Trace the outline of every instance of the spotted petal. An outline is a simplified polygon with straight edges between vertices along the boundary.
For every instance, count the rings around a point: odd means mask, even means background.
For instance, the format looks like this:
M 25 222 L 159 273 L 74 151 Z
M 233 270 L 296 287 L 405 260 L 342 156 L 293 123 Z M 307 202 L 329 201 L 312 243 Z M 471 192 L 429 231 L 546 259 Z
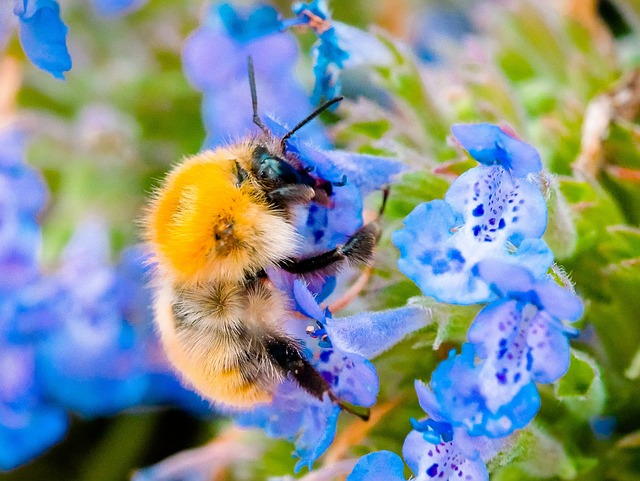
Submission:
M 501 365 L 486 361 L 475 363 L 475 351 L 472 344 L 463 345 L 462 354 L 456 355 L 452 349 L 447 360 L 440 363 L 432 375 L 430 386 L 446 419 L 454 426 L 462 426 L 471 436 L 501 437 L 527 425 L 539 410 L 540 400 L 534 383 L 528 378 L 521 382 L 510 377 L 511 373 L 504 371 Z

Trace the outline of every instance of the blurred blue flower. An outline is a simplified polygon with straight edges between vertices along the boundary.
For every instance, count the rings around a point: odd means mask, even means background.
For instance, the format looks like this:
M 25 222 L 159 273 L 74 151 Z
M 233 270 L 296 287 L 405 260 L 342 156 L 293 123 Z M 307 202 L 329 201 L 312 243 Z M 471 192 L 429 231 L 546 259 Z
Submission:
M 416 390 L 420 404 L 430 418 L 420 421 L 410 420 L 414 429 L 407 435 L 403 447 L 404 460 L 414 474 L 417 481 L 423 481 L 431 479 L 456 481 L 461 479 L 469 481 L 488 481 L 489 477 L 485 463 L 499 452 L 505 446 L 505 439 L 495 440 L 482 436 L 470 436 L 464 428 L 451 426 L 432 391 L 420 382 L 416 380 Z M 346 481 L 364 481 L 377 480 L 404 481 L 404 465 L 401 458 L 395 454 L 387 451 L 382 451 L 369 454 L 361 458 Z
M 466 304 L 489 301 L 495 297 L 488 285 L 475 275 L 472 267 L 481 259 L 492 258 L 526 267 L 537 277 L 545 275 L 553 260 L 553 254 L 541 237 L 546 227 L 547 211 L 545 201 L 538 187 L 527 181 L 525 177 L 541 168 L 539 156 L 531 146 L 509 136 L 496 126 L 485 124 L 456 125 L 451 129 L 464 148 L 482 164 L 466 172 L 453 182 L 443 200 L 437 200 L 417 206 L 404 221 L 405 228 L 394 233 L 393 241 L 400 251 L 399 269 L 420 287 L 423 293 L 443 302 Z
M 274 115 L 286 124 L 295 125 L 312 111 L 312 104 L 296 78 L 294 70 L 298 55 L 296 39 L 289 33 L 281 33 L 276 29 L 278 14 L 272 7 L 258 6 L 241 14 L 228 4 L 224 3 L 209 8 L 201 26 L 186 41 L 183 53 L 183 64 L 186 76 L 193 85 L 204 93 L 202 113 L 207 136 L 203 148 L 214 148 L 225 142 L 234 141 L 250 132 L 255 132 L 257 128 L 253 123 L 251 100 L 248 79 L 247 59 L 250 55 L 254 62 L 256 86 L 260 111 Z M 301 135 L 323 145 L 328 144 L 325 136 L 317 120 L 306 126 Z
M 389 451 L 378 451 L 366 455 L 360 458 L 345 481 L 405 481 L 404 473 L 404 464 L 401 458 L 396 454 Z
M 3 374 L 0 378 L 0 469 L 8 470 L 26 462 L 58 441 L 67 430 L 67 416 L 61 408 L 51 405 L 41 391 L 35 367 L 36 347 L 38 341 L 59 324 L 55 309 L 58 290 L 54 284 L 41 276 L 37 258 L 40 247 L 40 228 L 37 222 L 37 215 L 44 206 L 47 195 L 46 188 L 40 176 L 23 162 L 25 135 L 18 129 L 10 128 L 0 131 L 0 268 L 2 275 L 0 281 L 0 370 Z
M 531 273 L 521 267 L 485 260 L 477 264 L 473 271 L 501 298 L 482 309 L 468 330 L 468 341 L 474 344 L 477 354 L 499 374 L 491 380 L 493 389 L 503 389 L 532 381 L 539 383 L 552 383 L 568 371 L 570 357 L 568 337 L 577 336 L 577 330 L 563 325 L 562 321 L 577 321 L 582 314 L 583 305 L 579 297 L 548 279 L 535 279 Z
M 331 99 L 339 95 L 341 88 L 340 74 L 346 68 L 352 68 L 360 65 L 371 64 L 381 65 L 390 63 L 391 55 L 386 47 L 373 35 L 343 23 L 332 20 L 328 8 L 326 0 L 313 0 L 309 3 L 297 2 L 292 5 L 293 12 L 298 16 L 294 19 L 283 20 L 284 27 L 307 25 L 316 33 L 318 40 L 312 48 L 313 68 L 315 83 L 312 98 L 313 102 L 317 104 L 323 99 Z
M 454 5 L 434 4 L 429 4 L 416 13 L 410 35 L 412 45 L 418 57 L 427 62 L 439 62 L 446 54 L 448 46 L 459 46 L 464 37 L 474 32 L 474 28 L 470 19 L 469 10 Z
M 89 221 L 83 224 L 74 235 L 62 255 L 62 264 L 56 275 L 58 282 L 63 286 L 66 304 L 63 325 L 44 340 L 40 345 L 38 366 L 44 387 L 49 395 L 62 405 L 85 416 L 109 415 L 138 404 L 147 388 L 147 383 L 134 328 L 120 314 L 116 300 L 117 277 L 114 269 L 109 262 L 109 244 L 104 224 Z
M 465 343 L 460 354 L 456 355 L 455 350 L 450 351 L 448 359 L 440 363 L 432 374 L 430 385 L 434 395 L 440 407 L 440 412 L 451 425 L 463 427 L 470 436 L 487 436 L 493 438 L 505 436 L 517 429 L 524 428 L 533 418 L 540 408 L 540 398 L 535 384 L 529 377 L 504 379 L 506 373 L 503 367 L 487 361 L 476 363 L 474 345 Z
M 488 480 L 488 474 L 485 463 L 499 452 L 506 442 L 506 438 L 494 439 L 483 436 L 470 436 L 464 428 L 451 425 L 444 407 L 440 404 L 431 390 L 420 381 L 416 381 L 415 386 L 420 405 L 430 418 L 423 421 L 412 420 L 413 430 L 408 434 L 403 447 L 403 457 L 418 479 L 433 479 L 456 480 L 460 479 L 479 480 Z
M 50 73 L 56 78 L 64 79 L 64 72 L 69 71 L 72 65 L 66 44 L 67 28 L 60 18 L 60 9 L 58 3 L 54 0 L 15 0 L 14 12 L 19 20 L 19 37 L 25 53 L 31 62 L 38 67 Z
M 146 4 L 148 0 L 92 0 L 92 6 L 97 14 L 104 17 L 118 17 L 123 16 L 138 10 Z
M 341 409 L 331 401 L 328 395 L 321 401 L 302 390 L 294 381 L 288 380 L 279 386 L 271 403 L 256 407 L 253 411 L 239 414 L 235 416 L 236 422 L 241 426 L 262 428 L 269 437 L 286 439 L 295 442 L 294 455 L 300 458 L 295 467 L 296 473 L 306 465 L 311 467 L 314 461 L 329 447 L 335 436 L 337 419 Z
M 61 325 L 40 342 L 37 355 L 37 367 L 41 383 L 48 396 L 64 407 L 87 417 L 110 415 L 131 407 L 162 404 L 177 404 L 193 412 L 204 414 L 210 412 L 210 406 L 194 393 L 182 387 L 170 369 L 153 328 L 149 291 L 145 288 L 146 256 L 138 248 L 124 251 L 121 263 L 116 267 L 109 262 L 109 246 L 107 229 L 101 222 L 87 221 L 77 230 L 62 255 L 62 263 L 54 278 L 62 288 Z

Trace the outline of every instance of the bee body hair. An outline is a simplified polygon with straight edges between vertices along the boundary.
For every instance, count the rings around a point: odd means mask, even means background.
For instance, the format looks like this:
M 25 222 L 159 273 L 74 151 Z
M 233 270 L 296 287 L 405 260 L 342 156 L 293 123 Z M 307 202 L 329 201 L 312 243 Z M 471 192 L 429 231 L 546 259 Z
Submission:
M 283 381 L 287 373 L 268 350 L 274 338 L 298 351 L 298 343 L 286 335 L 280 323 L 287 317 L 287 300 L 282 294 L 265 283 L 257 281 L 245 289 L 231 283 L 199 285 L 177 290 L 167 284 L 158 293 L 156 300 L 156 317 L 165 349 L 172 363 L 182 375 L 184 382 L 191 385 L 208 398 L 224 405 L 243 407 L 251 407 L 257 403 L 269 401 L 277 385 Z
M 273 286 L 266 273 L 270 267 L 284 269 L 299 275 L 335 270 L 345 263 L 365 264 L 370 260 L 377 235 L 377 227 L 363 227 L 343 246 L 307 259 L 297 259 L 301 243 L 292 218 L 294 205 L 329 202 L 332 183 L 311 177 L 293 154 L 283 152 L 283 140 L 264 133 L 236 144 L 204 152 L 184 160 L 173 168 L 155 194 L 146 212 L 145 237 L 153 255 L 155 296 L 154 305 L 156 322 L 167 357 L 186 384 L 214 403 L 234 408 L 246 409 L 271 400 L 278 385 L 289 376 L 309 393 L 321 400 L 325 395 L 345 409 L 351 409 L 337 399 L 326 380 L 305 358 L 299 341 L 286 333 L 283 322 L 294 317 L 287 295 Z

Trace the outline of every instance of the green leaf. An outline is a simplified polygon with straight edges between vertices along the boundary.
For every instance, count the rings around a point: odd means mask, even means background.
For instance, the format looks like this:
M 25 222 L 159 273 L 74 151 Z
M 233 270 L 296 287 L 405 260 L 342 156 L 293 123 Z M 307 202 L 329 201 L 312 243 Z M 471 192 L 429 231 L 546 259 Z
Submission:
M 554 385 L 555 396 L 560 399 L 577 418 L 587 420 L 593 416 L 601 413 L 603 409 L 605 400 L 605 389 L 601 378 L 600 369 L 595 360 L 585 353 L 572 349 L 570 366 L 568 372 Z

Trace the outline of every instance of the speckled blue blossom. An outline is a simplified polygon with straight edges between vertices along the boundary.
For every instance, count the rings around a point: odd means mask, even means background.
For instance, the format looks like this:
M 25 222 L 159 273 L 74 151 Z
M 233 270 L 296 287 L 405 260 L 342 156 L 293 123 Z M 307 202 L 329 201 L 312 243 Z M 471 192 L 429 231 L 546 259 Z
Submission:
M 505 436 L 516 430 L 525 427 L 533 418 L 540 408 L 540 398 L 535 384 L 529 376 L 506 379 L 509 375 L 503 367 L 490 362 L 476 361 L 474 345 L 465 343 L 460 354 L 456 355 L 455 350 L 450 351 L 448 359 L 440 363 L 432 374 L 430 386 L 436 399 L 441 407 L 441 414 L 454 426 L 461 426 L 470 436 L 487 436 L 493 438 Z
M 583 305 L 579 297 L 548 279 L 537 279 L 528 271 L 517 266 L 486 260 L 479 263 L 474 270 L 500 298 L 481 310 L 468 331 L 468 340 L 475 345 L 477 353 L 499 376 L 485 381 L 494 384 L 487 389 L 503 389 L 509 386 L 521 385 L 529 380 L 539 383 L 552 383 L 567 372 L 570 360 L 569 339 L 577 334 L 577 330 L 564 325 L 562 321 L 577 321 L 582 314 Z
M 70 56 L 67 49 L 66 42 L 67 26 L 61 21 L 59 4 L 54 0 L 15 0 L 14 12 L 19 20 L 19 37 L 25 54 L 34 65 L 50 73 L 56 78 L 64 79 L 64 72 L 69 71 L 72 65 Z
M 411 480 L 422 481 L 432 480 L 467 481 L 489 481 L 486 462 L 498 453 L 506 444 L 507 439 L 495 440 L 482 436 L 470 436 L 464 428 L 452 426 L 446 418 L 446 414 L 430 389 L 420 382 L 416 380 L 416 390 L 420 404 L 429 417 L 420 421 L 412 419 L 411 423 L 414 429 L 407 435 L 403 447 L 404 460 L 414 474 Z M 369 454 L 360 459 L 346 481 L 363 481 L 378 480 L 401 481 L 405 480 L 403 472 L 404 465 L 400 457 L 387 451 L 382 451 Z
M 415 387 L 421 407 L 430 416 L 426 421 L 412 421 L 413 429 L 406 438 L 403 448 L 403 456 L 406 462 L 419 480 L 440 479 L 456 481 L 460 479 L 472 481 L 488 480 L 488 474 L 485 463 L 494 456 L 504 447 L 506 442 L 505 438 L 494 440 L 484 436 L 470 436 L 463 427 L 452 426 L 447 417 L 446 407 L 441 405 L 432 391 L 420 381 L 416 381 Z
M 491 258 L 528 268 L 536 278 L 544 276 L 553 261 L 553 254 L 541 237 L 546 228 L 547 212 L 545 201 L 539 188 L 527 180 L 527 174 L 538 172 L 541 167 L 539 156 L 532 147 L 506 134 L 496 126 L 485 124 L 456 125 L 451 129 L 462 145 L 481 164 L 461 175 L 450 187 L 443 200 L 437 200 L 417 206 L 404 221 L 405 228 L 394 233 L 393 241 L 400 251 L 399 269 L 419 286 L 424 294 L 443 302 L 466 304 L 488 301 L 496 297 L 487 284 L 474 273 L 473 268 L 481 259 Z
M 258 131 L 252 120 L 252 109 L 248 78 L 247 59 L 250 55 L 253 59 L 260 114 L 267 113 L 273 115 L 289 125 L 295 125 L 313 110 L 312 104 L 296 78 L 294 70 L 298 55 L 298 46 L 292 34 L 278 31 L 278 12 L 270 6 L 258 6 L 253 9 L 240 12 L 227 3 L 209 8 L 201 26 L 186 40 L 183 55 L 183 64 L 186 76 L 195 87 L 203 92 L 202 114 L 207 135 L 203 148 L 214 148 L 226 142 L 233 141 L 249 133 Z M 323 146 L 329 143 L 317 120 L 304 128 L 301 135 Z

